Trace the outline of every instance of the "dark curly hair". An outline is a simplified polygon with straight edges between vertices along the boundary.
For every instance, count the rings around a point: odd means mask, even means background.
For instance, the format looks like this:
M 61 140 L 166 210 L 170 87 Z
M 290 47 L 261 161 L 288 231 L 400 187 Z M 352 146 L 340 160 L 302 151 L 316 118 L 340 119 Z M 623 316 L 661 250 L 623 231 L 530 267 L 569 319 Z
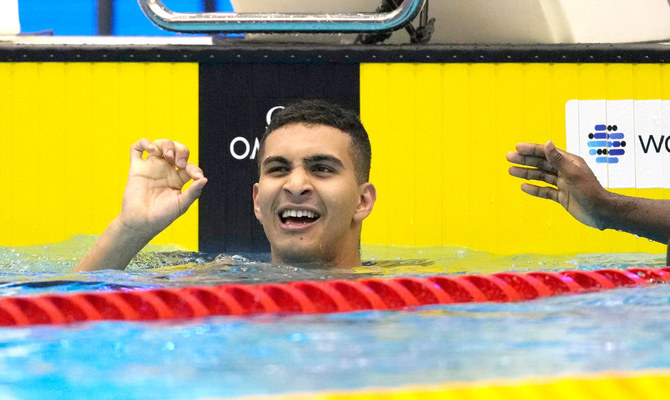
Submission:
M 326 125 L 337 129 L 349 135 L 352 141 L 352 149 L 356 178 L 359 184 L 368 181 L 371 161 L 371 148 L 368 135 L 357 113 L 329 101 L 316 99 L 298 101 L 289 105 L 283 109 L 275 112 L 261 140 L 257 160 L 259 167 L 263 157 L 266 138 L 274 131 L 284 126 L 295 123 L 303 123 L 309 125 Z

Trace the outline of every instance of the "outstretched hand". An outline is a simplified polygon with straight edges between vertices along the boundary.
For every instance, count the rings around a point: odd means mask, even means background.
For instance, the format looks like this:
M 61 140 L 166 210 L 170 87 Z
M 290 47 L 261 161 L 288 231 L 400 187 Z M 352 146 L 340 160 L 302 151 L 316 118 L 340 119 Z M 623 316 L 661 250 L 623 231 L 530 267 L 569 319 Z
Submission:
M 152 143 L 147 139 L 142 139 L 131 146 L 129 175 L 123 197 L 122 209 L 118 219 L 125 228 L 140 236 L 152 237 L 159 233 L 185 212 L 201 194 L 203 188 L 207 182 L 202 170 L 194 164 L 188 162 L 189 150 L 183 144 L 165 139 L 157 140 Z M 182 191 L 183 186 L 193 178 L 193 182 L 188 188 Z M 143 158 L 144 151 L 148 157 Z
M 529 183 L 523 183 L 521 187 L 522 191 L 533 196 L 550 199 L 559 203 L 575 218 L 586 225 L 600 229 L 607 228 L 599 215 L 600 208 L 609 193 L 600 184 L 592 171 L 581 157 L 556 148 L 552 141 L 548 141 L 545 145 L 525 143 L 517 144 L 516 151 L 507 153 L 507 160 L 523 166 L 510 166 L 509 171 L 510 175 L 527 180 L 541 181 L 554 186 L 540 186 Z

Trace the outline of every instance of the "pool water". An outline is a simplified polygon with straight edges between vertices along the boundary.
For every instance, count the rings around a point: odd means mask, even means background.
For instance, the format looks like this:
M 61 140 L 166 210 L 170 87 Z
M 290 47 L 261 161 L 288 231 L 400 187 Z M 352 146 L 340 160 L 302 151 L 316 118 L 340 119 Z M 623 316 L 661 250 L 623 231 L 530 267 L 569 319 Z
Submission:
M 194 320 L 162 322 L 91 322 L 60 326 L 37 326 L 22 328 L 0 328 L 0 399 L 60 399 L 190 399 L 380 387 L 535 376 L 551 376 L 608 371 L 637 371 L 670 368 L 670 284 L 644 288 L 630 288 L 540 299 L 521 303 L 478 303 L 424 307 L 400 311 L 380 311 L 317 315 L 259 315 L 247 317 L 212 317 Z M 665 265 L 664 255 L 638 254 L 594 254 L 563 256 L 528 255 L 505 257 L 459 248 L 423 249 L 364 249 L 365 266 L 354 271 L 301 270 L 267 264 L 267 255 L 212 255 L 153 248 L 136 259 L 128 270 L 75 274 L 70 273 L 92 238 L 78 237 L 60 244 L 15 248 L 0 248 L 0 295 L 38 295 L 55 292 L 217 284 L 229 282 L 253 283 L 389 276 L 452 274 L 542 270 L 622 268 Z

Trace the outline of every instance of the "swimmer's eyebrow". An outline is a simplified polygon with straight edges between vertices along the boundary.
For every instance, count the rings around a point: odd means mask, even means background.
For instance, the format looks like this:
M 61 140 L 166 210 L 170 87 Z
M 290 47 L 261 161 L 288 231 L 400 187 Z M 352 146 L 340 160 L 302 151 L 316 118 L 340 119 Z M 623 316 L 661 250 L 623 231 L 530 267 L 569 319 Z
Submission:
M 267 158 L 262 162 L 262 166 L 265 166 L 272 163 L 276 163 L 290 165 L 290 164 L 289 160 L 284 157 L 280 156 L 272 156 Z
M 328 162 L 332 163 L 342 168 L 344 167 L 342 161 L 338 158 L 331 155 L 323 154 L 318 154 L 316 155 L 310 156 L 305 158 L 304 161 L 305 164 L 311 164 L 325 161 Z

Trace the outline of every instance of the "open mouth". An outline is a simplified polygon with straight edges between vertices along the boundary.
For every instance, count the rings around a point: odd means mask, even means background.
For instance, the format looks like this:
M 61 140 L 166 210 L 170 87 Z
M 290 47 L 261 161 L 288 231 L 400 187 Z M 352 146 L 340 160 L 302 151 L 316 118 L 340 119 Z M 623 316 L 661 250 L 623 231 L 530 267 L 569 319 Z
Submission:
M 280 220 L 283 225 L 293 226 L 297 227 L 300 226 L 304 226 L 312 223 L 319 219 L 320 215 L 312 211 L 306 210 L 285 210 L 279 213 Z

